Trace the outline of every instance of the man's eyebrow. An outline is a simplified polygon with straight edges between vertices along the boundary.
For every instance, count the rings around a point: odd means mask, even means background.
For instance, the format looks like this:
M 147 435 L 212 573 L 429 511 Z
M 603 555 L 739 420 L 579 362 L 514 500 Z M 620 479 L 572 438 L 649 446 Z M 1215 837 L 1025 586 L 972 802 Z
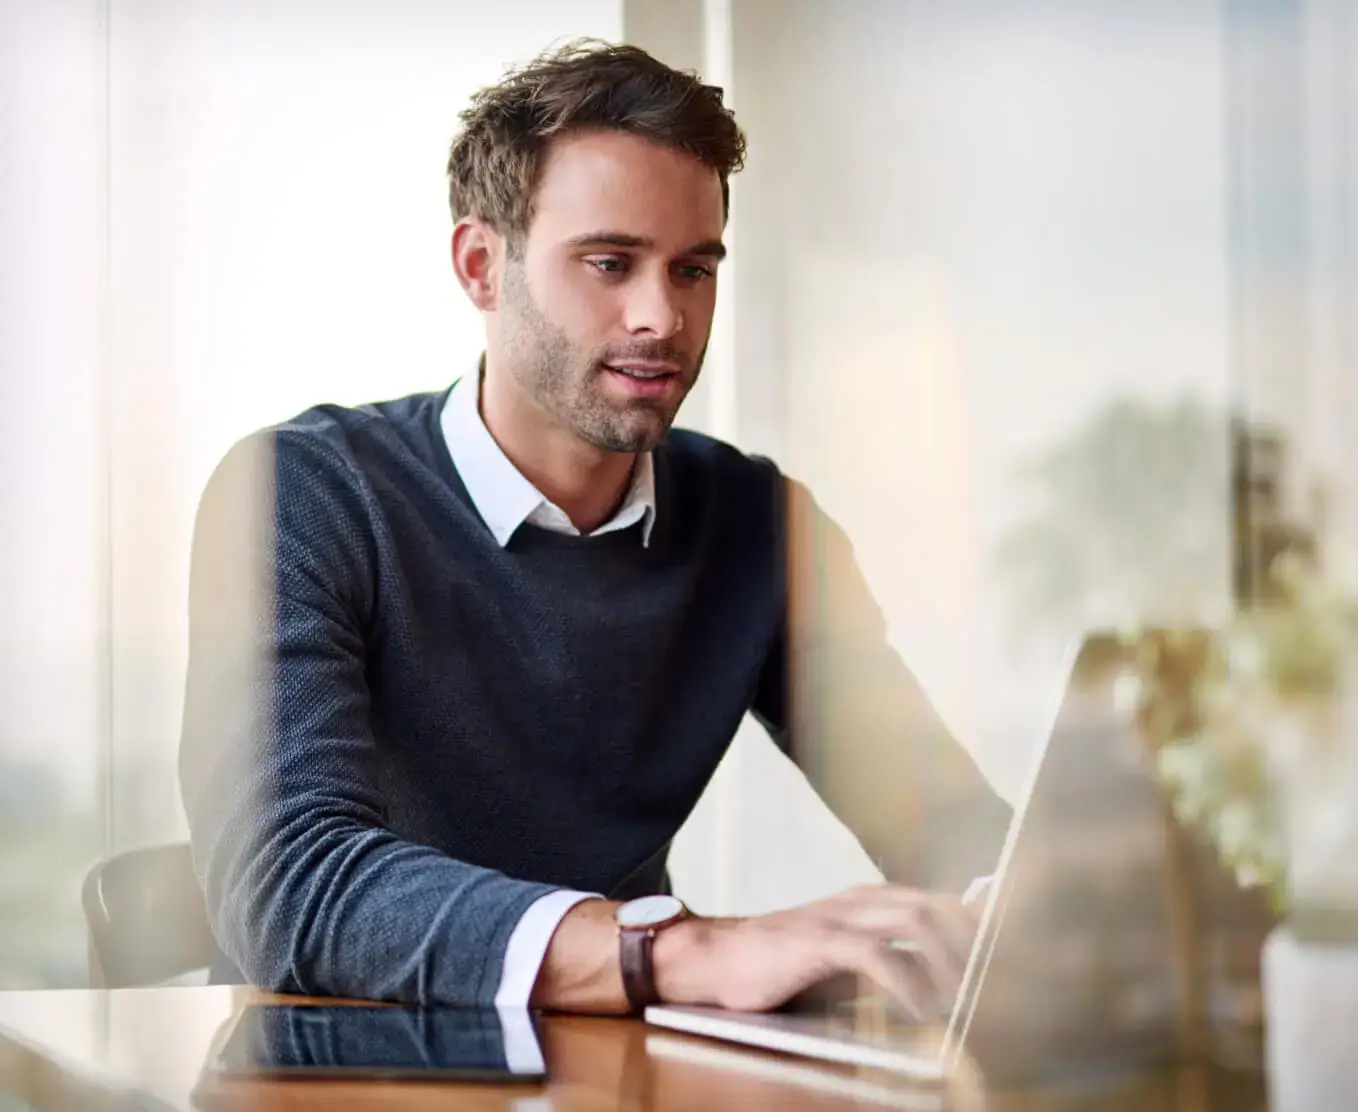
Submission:
M 720 260 L 726 258 L 727 250 L 724 244 L 719 241 L 705 241 L 691 247 L 682 254 L 693 256 L 705 256 Z
M 573 249 L 608 246 L 624 248 L 649 249 L 656 247 L 654 240 L 624 233 L 601 231 L 586 233 L 573 237 L 567 241 L 567 246 Z M 679 253 L 684 256 L 704 256 L 721 260 L 727 255 L 727 248 L 719 241 L 714 240 L 698 243 Z

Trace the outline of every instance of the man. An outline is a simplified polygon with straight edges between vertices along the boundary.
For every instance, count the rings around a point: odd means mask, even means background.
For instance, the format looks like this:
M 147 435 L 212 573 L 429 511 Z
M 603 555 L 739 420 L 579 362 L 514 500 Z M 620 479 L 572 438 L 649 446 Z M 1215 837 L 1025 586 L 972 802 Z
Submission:
M 609 1013 L 657 1000 L 767 1009 L 837 973 L 865 975 L 917 1009 L 955 986 L 974 924 L 957 897 L 969 869 L 989 869 L 1009 814 L 950 738 L 893 652 L 843 535 L 770 463 L 670 425 L 699 373 L 712 322 L 731 174 L 741 167 L 745 140 L 718 92 L 632 48 L 581 43 L 542 57 L 474 97 L 449 157 L 453 269 L 487 326 L 484 359 L 449 390 L 351 410 L 322 406 L 235 448 L 204 493 L 195 540 L 190 659 L 180 773 L 198 871 L 224 959 L 216 971 L 277 990 L 417 1001 L 490 1002 Z M 765 917 L 719 920 L 688 914 L 667 892 L 666 853 L 748 710 L 755 713 L 892 876 L 913 886 L 880 885 Z

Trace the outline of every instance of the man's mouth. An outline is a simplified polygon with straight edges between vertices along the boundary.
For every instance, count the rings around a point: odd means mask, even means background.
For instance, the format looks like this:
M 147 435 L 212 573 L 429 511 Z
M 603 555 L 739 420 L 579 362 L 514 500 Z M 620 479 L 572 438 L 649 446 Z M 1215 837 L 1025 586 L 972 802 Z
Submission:
M 663 360 L 621 359 L 615 362 L 603 363 L 604 369 L 609 372 L 604 378 L 613 384 L 613 390 L 630 399 L 657 399 L 672 398 L 683 391 L 679 364 Z
M 603 365 L 608 369 L 635 380 L 644 381 L 651 381 L 671 377 L 679 372 L 675 364 L 661 361 L 627 360 Z

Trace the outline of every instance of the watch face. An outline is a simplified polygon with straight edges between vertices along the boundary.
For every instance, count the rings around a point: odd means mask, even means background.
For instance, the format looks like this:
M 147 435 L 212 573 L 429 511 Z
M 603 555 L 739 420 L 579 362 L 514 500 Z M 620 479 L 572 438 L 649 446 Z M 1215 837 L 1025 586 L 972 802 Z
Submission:
M 684 911 L 684 904 L 676 897 L 665 895 L 655 895 L 632 900 L 619 907 L 616 913 L 616 921 L 620 926 L 628 928 L 653 926 L 673 918 Z

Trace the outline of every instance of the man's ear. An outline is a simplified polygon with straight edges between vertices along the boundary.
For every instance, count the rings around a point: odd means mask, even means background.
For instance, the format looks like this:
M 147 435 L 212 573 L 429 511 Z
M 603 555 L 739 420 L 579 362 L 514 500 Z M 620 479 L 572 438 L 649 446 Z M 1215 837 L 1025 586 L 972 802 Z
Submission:
M 478 310 L 492 313 L 497 308 L 500 266 L 505 244 L 499 233 L 478 218 L 468 216 L 455 225 L 451 240 L 451 256 L 454 270 L 460 284 Z

